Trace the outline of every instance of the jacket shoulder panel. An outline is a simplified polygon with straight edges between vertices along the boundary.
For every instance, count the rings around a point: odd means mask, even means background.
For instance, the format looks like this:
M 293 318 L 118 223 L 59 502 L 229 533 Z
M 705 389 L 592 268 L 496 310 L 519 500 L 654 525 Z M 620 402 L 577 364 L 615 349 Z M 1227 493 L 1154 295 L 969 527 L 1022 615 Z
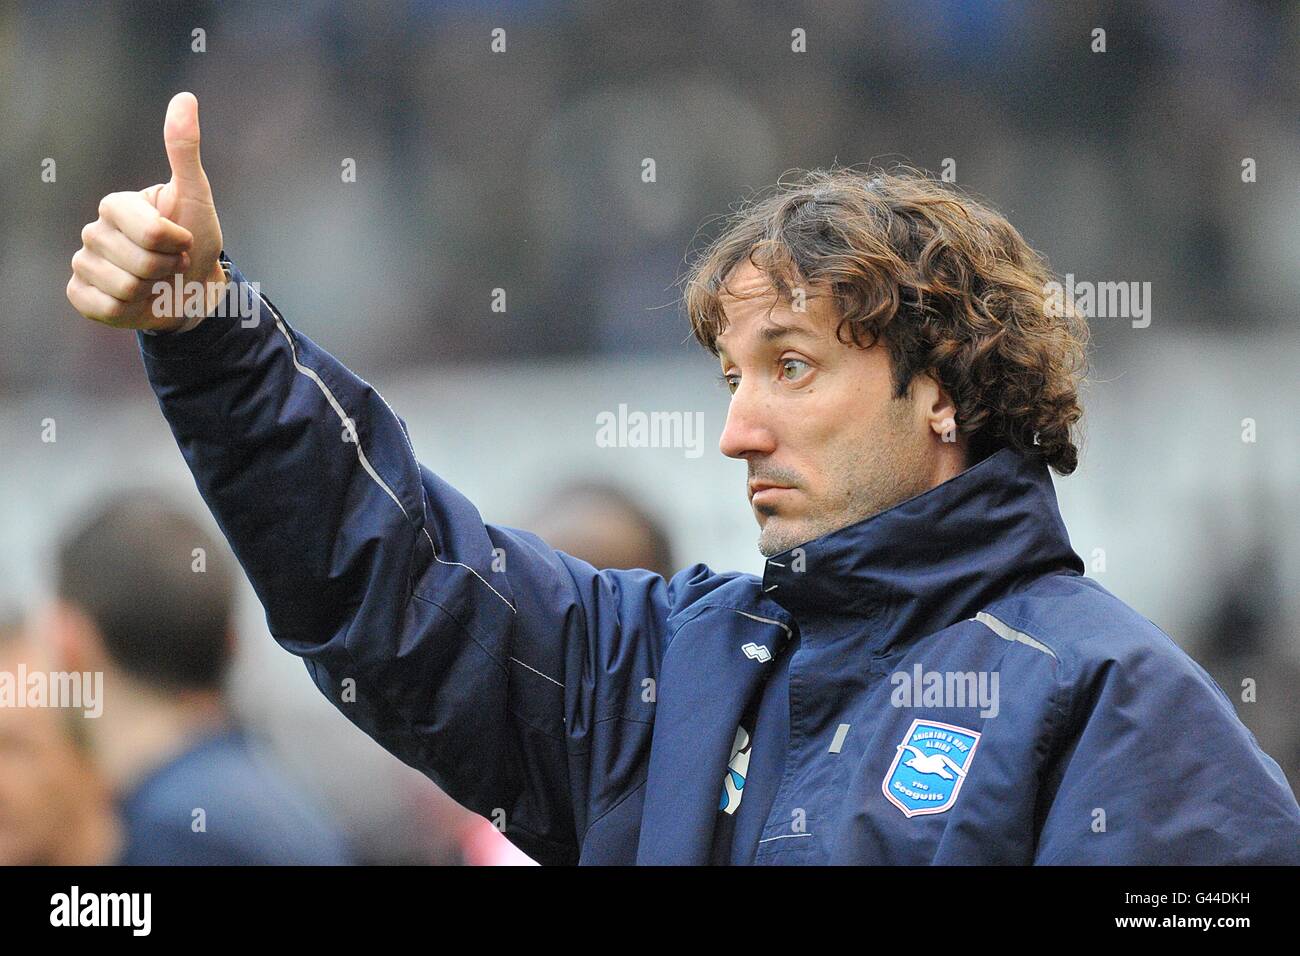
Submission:
M 1036 860 L 1048 863 L 1226 863 L 1298 862 L 1300 811 L 1277 764 L 1264 752 L 1240 720 L 1230 699 L 1208 674 L 1161 629 L 1095 582 L 1078 575 L 1051 575 L 989 606 L 987 613 L 1041 642 L 1058 656 L 1057 680 L 1060 702 L 1051 757 L 1046 765 Z
M 1160 628 L 1093 580 L 1079 575 L 1060 574 L 1043 577 L 1027 587 L 990 604 L 981 613 L 996 632 L 998 622 L 1023 643 L 1036 645 L 1064 665 L 1066 676 L 1079 675 L 1110 663 L 1123 664 L 1150 658 L 1180 671 L 1200 671 L 1199 666 Z

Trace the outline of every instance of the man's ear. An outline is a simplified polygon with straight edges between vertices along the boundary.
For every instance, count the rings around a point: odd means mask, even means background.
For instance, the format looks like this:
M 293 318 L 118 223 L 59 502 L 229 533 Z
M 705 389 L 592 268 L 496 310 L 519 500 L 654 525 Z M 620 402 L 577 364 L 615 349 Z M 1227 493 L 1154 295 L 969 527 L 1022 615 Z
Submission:
M 946 389 L 941 386 L 933 373 L 923 373 L 916 376 L 914 383 L 915 388 L 914 401 L 930 432 L 945 444 L 961 445 L 963 440 L 956 423 L 956 405 Z

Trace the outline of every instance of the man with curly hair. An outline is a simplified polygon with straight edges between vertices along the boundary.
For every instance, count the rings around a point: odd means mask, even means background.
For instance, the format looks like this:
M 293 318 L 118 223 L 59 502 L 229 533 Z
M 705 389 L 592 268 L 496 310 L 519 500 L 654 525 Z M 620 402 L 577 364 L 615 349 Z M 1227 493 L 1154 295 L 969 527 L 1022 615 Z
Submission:
M 645 570 L 599 570 L 522 531 L 484 522 L 472 503 L 417 461 L 401 421 L 376 391 L 290 325 L 226 257 L 210 188 L 200 162 L 197 102 L 179 93 L 163 127 L 172 181 L 105 199 L 74 260 L 68 298 L 87 318 L 137 330 L 148 377 L 198 485 L 265 606 L 272 636 L 304 661 L 319 690 L 360 727 L 545 863 L 1300 863 L 1300 810 L 1276 763 L 1263 753 L 1214 682 L 1156 627 L 1085 576 L 1058 512 L 1050 471 L 1074 471 L 1084 329 L 1046 305 L 1047 267 L 1005 219 L 985 206 L 912 172 L 813 171 L 742 208 L 688 274 L 685 299 L 696 337 L 715 354 L 732 397 L 720 450 L 745 462 L 766 565 L 761 577 L 692 566 L 668 578 Z M 179 272 L 205 293 L 189 311 L 151 284 Z

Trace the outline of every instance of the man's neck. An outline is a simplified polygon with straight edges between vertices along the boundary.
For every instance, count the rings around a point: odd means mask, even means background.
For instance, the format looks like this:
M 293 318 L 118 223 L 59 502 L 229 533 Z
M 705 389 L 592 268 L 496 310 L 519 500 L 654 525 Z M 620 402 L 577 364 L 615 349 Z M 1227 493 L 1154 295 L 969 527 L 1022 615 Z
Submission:
M 219 691 L 199 690 L 165 693 L 145 687 L 119 674 L 106 675 L 105 706 L 102 716 L 95 721 L 91 730 L 97 762 L 108 783 L 116 794 L 128 792 L 148 773 L 186 750 L 195 738 L 217 730 L 228 722 L 229 716 Z

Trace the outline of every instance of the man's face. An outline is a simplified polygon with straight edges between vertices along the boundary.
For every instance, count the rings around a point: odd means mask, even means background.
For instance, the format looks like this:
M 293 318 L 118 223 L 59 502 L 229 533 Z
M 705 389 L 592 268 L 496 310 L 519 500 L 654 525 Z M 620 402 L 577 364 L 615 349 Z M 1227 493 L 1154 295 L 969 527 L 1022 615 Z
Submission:
M 0 707 L 0 865 L 30 865 L 50 862 L 65 834 L 73 798 L 84 786 L 83 773 L 74 747 L 61 726 L 59 711 L 45 708 Z M 19 660 L 27 660 L 28 667 L 39 666 L 25 657 L 0 653 L 0 671 L 17 674 Z
M 727 283 L 736 294 L 722 299 L 729 324 L 717 340 L 722 366 L 732 397 L 720 447 L 725 456 L 747 460 L 750 501 L 760 527 L 759 549 L 767 557 L 862 520 L 941 482 L 933 429 L 937 387 L 927 378 L 902 399 L 894 399 L 890 359 L 883 343 L 865 350 L 839 341 L 834 334 L 838 320 L 829 297 L 808 294 L 805 312 L 780 301 L 766 276 L 744 260 Z

